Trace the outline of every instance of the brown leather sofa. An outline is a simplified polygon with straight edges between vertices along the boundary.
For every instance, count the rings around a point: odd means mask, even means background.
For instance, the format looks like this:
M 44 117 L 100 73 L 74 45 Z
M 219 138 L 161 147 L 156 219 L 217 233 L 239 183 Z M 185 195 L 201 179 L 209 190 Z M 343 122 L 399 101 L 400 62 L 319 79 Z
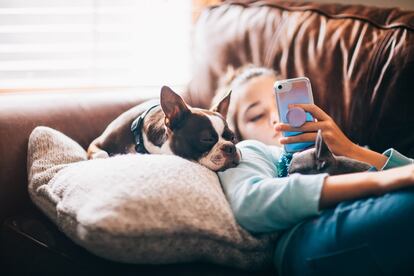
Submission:
M 251 63 L 275 68 L 283 78 L 306 76 L 311 80 L 316 104 L 329 113 L 352 140 L 378 151 L 393 147 L 408 156 L 414 157 L 414 13 L 393 9 L 381 9 L 372 7 L 303 3 L 280 1 L 228 1 L 220 5 L 211 7 L 203 12 L 197 22 L 194 35 L 194 59 L 193 78 L 183 95 L 191 105 L 203 107 L 209 106 L 217 85 L 218 77 L 224 73 L 228 64 L 236 66 Z M 125 274 L 236 275 L 252 275 L 248 272 L 204 263 L 161 265 L 129 265 L 112 263 L 94 256 L 75 245 L 63 235 L 31 204 L 27 191 L 26 159 L 28 136 L 35 126 L 44 125 L 56 128 L 76 140 L 85 148 L 105 127 L 111 120 L 128 108 L 146 100 L 137 92 L 0 94 L 0 274 L 5 275 L 70 274 L 77 273 Z M 275 275 L 275 270 L 258 271 L 255 275 Z

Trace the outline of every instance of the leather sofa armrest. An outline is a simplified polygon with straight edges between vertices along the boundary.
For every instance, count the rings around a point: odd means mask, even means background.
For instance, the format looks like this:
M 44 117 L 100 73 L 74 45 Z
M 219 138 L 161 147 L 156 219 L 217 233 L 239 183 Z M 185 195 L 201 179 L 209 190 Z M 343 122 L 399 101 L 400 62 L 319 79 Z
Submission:
M 141 96 L 136 92 L 105 92 L 101 93 L 95 92 L 73 93 L 63 93 L 9 94 L 0 94 L 0 216 L 0 223 L 6 217 L 16 213 L 30 203 L 27 190 L 27 170 L 26 166 L 28 137 L 35 127 L 41 125 L 57 129 L 72 138 L 86 149 L 91 141 L 97 137 L 113 119 L 126 110 L 148 99 Z

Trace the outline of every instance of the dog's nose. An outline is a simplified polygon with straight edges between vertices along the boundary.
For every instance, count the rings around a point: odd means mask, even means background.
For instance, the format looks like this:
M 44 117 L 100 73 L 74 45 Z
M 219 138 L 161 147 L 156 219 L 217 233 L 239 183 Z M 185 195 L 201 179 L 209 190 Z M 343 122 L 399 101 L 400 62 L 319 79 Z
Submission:
M 236 151 L 236 147 L 232 144 L 226 144 L 222 146 L 221 149 L 225 154 L 229 155 L 233 155 Z

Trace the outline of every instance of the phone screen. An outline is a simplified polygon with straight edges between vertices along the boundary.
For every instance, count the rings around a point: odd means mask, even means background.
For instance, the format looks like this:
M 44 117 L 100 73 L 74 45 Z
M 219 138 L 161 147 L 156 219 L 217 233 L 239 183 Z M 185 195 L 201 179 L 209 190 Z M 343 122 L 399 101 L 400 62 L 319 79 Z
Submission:
M 280 81 L 276 81 L 275 86 L 274 84 L 277 105 L 279 114 L 279 119 L 284 123 L 288 123 L 286 116 L 289 109 L 289 104 L 307 103 L 313 103 L 313 99 L 311 87 L 309 79 L 302 77 L 300 78 L 291 79 Z M 288 152 L 294 152 L 301 151 L 314 145 L 314 142 L 302 142 L 289 144 L 284 145 L 285 151 Z M 287 137 L 301 134 L 303 132 L 283 132 L 283 136 Z M 308 112 L 306 112 L 306 121 L 314 121 L 313 116 Z

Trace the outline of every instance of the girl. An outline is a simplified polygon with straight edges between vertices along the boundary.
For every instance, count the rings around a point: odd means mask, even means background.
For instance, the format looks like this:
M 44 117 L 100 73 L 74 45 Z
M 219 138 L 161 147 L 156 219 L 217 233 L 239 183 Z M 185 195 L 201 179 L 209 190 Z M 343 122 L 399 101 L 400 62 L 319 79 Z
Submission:
M 231 89 L 232 93 L 227 120 L 240 142 L 237 146 L 242 154 L 242 160 L 238 166 L 220 173 L 219 176 L 236 218 L 242 227 L 253 233 L 280 232 L 274 256 L 274 263 L 280 275 L 412 275 L 414 268 L 412 260 L 414 253 L 414 162 L 391 148 L 381 154 L 359 146 L 350 141 L 342 132 L 329 115 L 315 105 L 310 104 L 296 105 L 313 114 L 317 122 L 308 122 L 299 128 L 294 128 L 278 122 L 277 110 L 273 92 L 273 85 L 277 75 L 270 69 L 248 66 L 235 71 L 220 88 L 217 94 L 217 98 L 223 97 L 223 92 Z M 325 174 L 309 175 L 294 174 L 283 178 L 277 178 L 277 161 L 282 152 L 280 145 L 302 141 L 314 141 L 318 129 L 322 129 L 323 137 L 333 154 L 350 157 L 370 164 L 376 167 L 379 172 L 367 172 L 333 176 Z M 281 135 L 281 131 L 303 131 L 301 135 L 286 138 Z

